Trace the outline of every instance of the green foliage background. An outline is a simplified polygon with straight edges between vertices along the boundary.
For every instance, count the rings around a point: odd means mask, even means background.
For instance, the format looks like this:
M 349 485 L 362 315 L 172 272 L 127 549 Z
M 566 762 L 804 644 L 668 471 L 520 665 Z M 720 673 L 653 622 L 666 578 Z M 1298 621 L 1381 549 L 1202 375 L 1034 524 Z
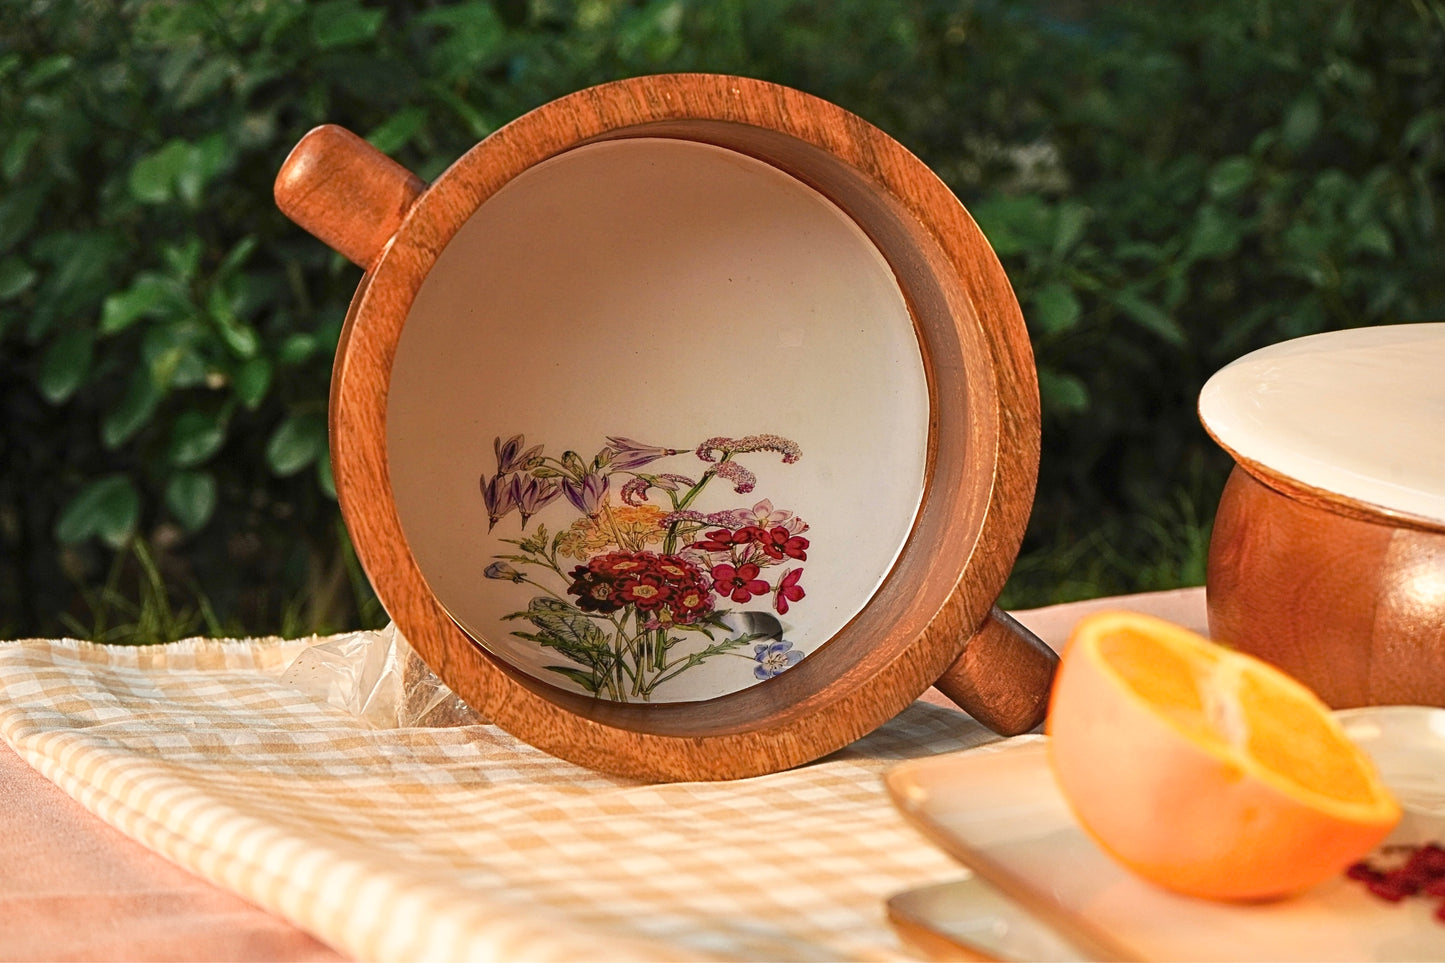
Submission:
M 1037 356 L 1044 409 L 1044 452 L 1038 501 L 1007 605 L 1201 582 L 1210 517 L 1227 464 L 1198 427 L 1193 407 L 1204 378 L 1235 357 L 1264 344 L 1335 327 L 1445 319 L 1445 252 L 1438 210 L 1445 180 L 1445 6 L 1438 0 L 1184 0 L 1180 3 L 970 0 L 474 0 L 456 3 L 269 0 L 6 0 L 0 17 L 0 637 L 65 633 L 139 641 L 185 634 L 323 631 L 384 620 L 353 558 L 334 503 L 324 429 L 330 358 L 358 271 L 278 215 L 270 184 L 288 149 L 312 125 L 339 122 L 429 179 L 489 132 L 543 102 L 593 83 L 645 73 L 698 69 L 762 77 L 828 98 L 883 128 L 929 163 L 964 201 L 1000 254 L 1023 304 Z

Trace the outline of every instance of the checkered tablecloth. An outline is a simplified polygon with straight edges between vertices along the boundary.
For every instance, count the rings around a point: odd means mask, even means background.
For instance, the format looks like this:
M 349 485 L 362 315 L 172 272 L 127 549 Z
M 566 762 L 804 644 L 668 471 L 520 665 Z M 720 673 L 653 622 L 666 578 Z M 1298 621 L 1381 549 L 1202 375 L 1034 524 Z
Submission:
M 351 956 L 364 959 L 894 959 L 908 955 L 885 921 L 883 901 L 900 890 L 958 877 L 964 872 L 908 828 L 887 801 L 879 775 L 897 760 L 977 746 L 995 738 L 963 714 L 920 702 L 860 742 L 820 762 L 783 773 L 733 782 L 648 785 L 602 776 L 551 757 L 474 718 L 455 725 L 387 724 L 394 706 L 364 706 L 327 665 L 328 640 L 223 642 L 196 640 L 153 648 L 108 647 L 63 640 L 0 643 L 0 733 L 24 759 L 106 821 L 189 870 L 294 923 Z M 375 633 L 349 636 L 351 664 L 364 665 L 388 637 Z

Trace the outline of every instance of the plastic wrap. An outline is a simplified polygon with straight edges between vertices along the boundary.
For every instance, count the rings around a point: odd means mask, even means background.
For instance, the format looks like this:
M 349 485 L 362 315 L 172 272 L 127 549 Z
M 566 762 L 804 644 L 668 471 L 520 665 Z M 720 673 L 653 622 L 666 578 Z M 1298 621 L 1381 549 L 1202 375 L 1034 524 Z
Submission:
M 392 623 L 384 628 L 324 637 L 303 649 L 281 674 L 280 681 L 360 717 L 375 728 L 435 727 L 476 724 L 483 720 L 430 670 Z

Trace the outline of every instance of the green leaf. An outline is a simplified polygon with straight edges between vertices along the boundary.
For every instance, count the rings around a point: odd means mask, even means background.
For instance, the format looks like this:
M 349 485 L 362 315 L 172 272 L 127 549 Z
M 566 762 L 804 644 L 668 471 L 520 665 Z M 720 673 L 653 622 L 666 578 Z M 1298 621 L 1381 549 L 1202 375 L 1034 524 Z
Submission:
M 34 284 L 38 277 L 38 273 L 18 257 L 12 256 L 0 260 L 0 301 L 12 300 L 22 294 Z
M 303 333 L 295 333 L 286 337 L 277 351 L 277 357 L 279 362 L 285 365 L 292 365 L 300 363 L 313 355 L 317 348 L 317 340 L 314 335 Z
M 588 692 L 595 694 L 600 690 L 602 684 L 596 671 L 589 672 L 570 667 L 560 666 L 545 666 L 547 670 L 555 672 L 568 678 Z
M 1304 94 L 1294 101 L 1286 113 L 1282 128 L 1282 140 L 1286 147 L 1295 152 L 1300 152 L 1311 144 L 1319 134 L 1323 119 L 1323 109 L 1318 99 L 1313 94 Z
M 384 153 L 391 154 L 406 146 L 425 123 L 428 113 L 422 108 L 413 106 L 405 108 L 393 115 L 371 132 L 366 139 L 378 150 Z
M 285 477 L 295 474 L 314 462 L 327 447 L 327 428 L 324 416 L 313 413 L 289 415 L 273 433 L 268 443 L 266 452 L 268 464 L 275 475 Z
M 85 379 L 90 370 L 93 356 L 94 336 L 89 330 L 74 330 L 63 333 L 54 340 L 43 356 L 38 375 L 38 386 L 41 393 L 51 404 L 61 404 L 70 398 Z
M 1060 259 L 1069 253 L 1082 237 L 1091 215 L 1090 210 L 1081 203 L 1070 201 L 1065 201 L 1059 205 L 1056 214 L 1056 230 L 1053 248 L 1053 256 Z
M 263 357 L 254 357 L 244 362 L 236 372 L 233 381 L 233 390 L 239 401 L 249 410 L 255 410 L 265 398 L 270 386 L 272 377 L 272 364 Z
M 109 295 L 103 302 L 99 332 L 104 336 L 119 333 L 141 318 L 174 316 L 188 307 L 182 290 L 174 280 L 151 272 L 139 274 L 129 289 Z
M 1228 256 L 1237 251 L 1242 238 L 1242 225 L 1239 220 L 1210 205 L 1199 209 L 1184 257 L 1188 261 L 1215 259 Z
M 384 20 L 385 12 L 380 10 L 363 9 L 352 0 L 329 0 L 311 7 L 311 32 L 313 41 L 321 50 L 360 43 L 368 40 L 376 34 Z
M 188 468 L 203 463 L 222 447 L 226 438 L 226 419 L 222 413 L 208 414 L 194 410 L 187 410 L 180 414 L 173 425 L 169 454 L 170 464 L 182 468 Z
M 1235 196 L 1252 182 L 1255 172 L 1254 162 L 1246 156 L 1235 156 L 1220 161 L 1212 169 L 1208 178 L 1208 189 L 1213 196 L 1219 199 L 1225 199 Z
M 205 188 L 215 176 L 226 168 L 231 155 L 231 147 L 224 134 L 214 134 L 197 143 L 189 145 L 176 171 L 176 189 L 179 196 L 187 206 L 194 208 L 200 205 Z
M 1090 403 L 1090 396 L 1086 385 L 1075 376 L 1058 372 L 1046 367 L 1041 366 L 1038 371 L 1038 376 L 1041 404 L 1045 413 L 1066 414 L 1078 414 L 1088 410 Z
M 133 372 L 125 393 L 118 404 L 107 412 L 102 422 L 102 442 L 107 449 L 114 449 L 128 440 L 149 423 L 162 396 L 148 370 L 138 369 Z
M 0 155 L 0 170 L 7 181 L 15 181 L 23 170 L 33 148 L 40 137 L 41 132 L 38 128 L 26 127 L 15 133 Z
M 1045 202 L 1035 195 L 1013 196 L 997 195 L 971 207 L 972 215 L 998 255 L 1004 257 L 1029 251 L 1046 251 L 1051 249 L 1056 239 L 1056 230 Z
M 170 511 L 186 530 L 194 532 L 204 527 L 213 515 L 217 502 L 217 484 L 210 472 L 183 471 L 172 475 L 167 484 L 164 496 L 165 502 Z
M 548 647 L 555 648 L 582 665 L 600 665 L 599 660 L 610 654 L 606 637 L 591 618 L 571 604 L 544 596 L 532 599 L 526 611 L 507 618 L 524 618 L 538 628 L 539 635 L 515 633 Z
M 318 486 L 324 495 L 332 500 L 336 500 L 337 496 L 331 459 L 329 450 L 323 450 L 316 462 L 316 469 Z
M 76 544 L 96 535 L 115 549 L 124 544 L 134 531 L 139 518 L 140 498 L 131 479 L 123 475 L 111 475 L 92 482 L 73 497 L 59 516 L 55 531 L 56 539 L 64 544 Z
M 1382 224 L 1372 221 L 1361 226 L 1355 234 L 1350 243 L 1350 249 L 1379 255 L 1386 258 L 1394 254 L 1394 244 L 1392 236 Z
M 128 185 L 131 196 L 142 204 L 163 204 L 173 197 L 176 182 L 182 168 L 187 162 L 190 151 L 189 145 L 181 140 L 173 139 L 157 150 L 140 158 L 132 167 L 128 179 Z
M 1127 289 L 1116 293 L 1113 297 L 1114 303 L 1126 317 L 1141 327 L 1171 344 L 1182 347 L 1187 344 L 1187 336 L 1184 331 L 1172 317 L 1158 306 L 1144 299 L 1133 291 Z
M 259 349 L 259 339 L 254 329 L 236 316 L 232 292 L 227 290 L 227 285 L 218 284 L 212 288 L 207 299 L 208 312 L 223 342 L 236 357 L 243 359 L 254 357 Z
M 1053 281 L 1034 291 L 1032 299 L 1034 310 L 1031 316 L 1040 333 L 1053 334 L 1069 330 L 1076 327 L 1082 315 L 1081 305 L 1069 285 Z

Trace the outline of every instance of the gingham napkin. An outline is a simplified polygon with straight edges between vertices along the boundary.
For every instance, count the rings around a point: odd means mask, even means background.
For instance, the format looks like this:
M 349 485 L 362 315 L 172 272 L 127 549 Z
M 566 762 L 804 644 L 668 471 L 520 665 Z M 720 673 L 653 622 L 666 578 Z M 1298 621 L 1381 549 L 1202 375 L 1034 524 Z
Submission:
M 307 683 L 328 640 L 304 642 L 195 640 L 147 649 L 50 640 L 0 644 L 0 733 L 22 757 L 103 819 L 184 867 L 299 926 L 354 958 L 387 960 L 658 959 L 873 960 L 908 956 L 885 921 L 883 900 L 900 890 L 956 878 L 964 872 L 905 825 L 887 800 L 879 774 L 901 759 L 968 748 L 995 738 L 965 715 L 918 703 L 878 731 L 826 760 L 784 773 L 724 783 L 642 784 L 600 775 L 547 756 L 490 725 L 394 726 L 353 705 L 356 694 Z M 349 636 L 359 665 L 390 639 L 374 632 Z

